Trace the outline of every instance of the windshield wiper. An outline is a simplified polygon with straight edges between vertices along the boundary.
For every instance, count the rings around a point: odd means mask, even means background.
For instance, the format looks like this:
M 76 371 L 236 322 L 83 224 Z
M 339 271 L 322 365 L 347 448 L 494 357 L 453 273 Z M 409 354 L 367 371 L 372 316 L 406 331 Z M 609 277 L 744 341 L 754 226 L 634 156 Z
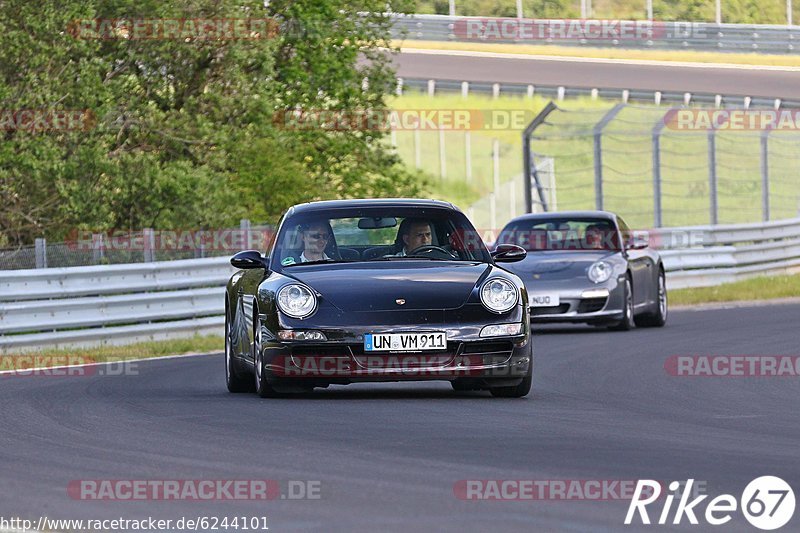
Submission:
M 408 255 L 404 256 L 387 256 L 374 258 L 369 261 L 389 261 L 398 260 L 415 259 L 419 259 L 437 261 L 456 261 L 461 260 L 456 258 L 448 259 L 415 255 Z

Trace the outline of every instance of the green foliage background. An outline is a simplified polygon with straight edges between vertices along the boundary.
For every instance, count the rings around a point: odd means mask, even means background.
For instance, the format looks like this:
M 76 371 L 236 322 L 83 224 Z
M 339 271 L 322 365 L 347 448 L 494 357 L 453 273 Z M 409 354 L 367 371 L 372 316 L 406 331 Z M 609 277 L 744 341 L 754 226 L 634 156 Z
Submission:
M 786 24 L 786 0 L 721 0 L 722 22 L 737 23 Z M 656 20 L 675 21 L 700 21 L 713 22 L 715 17 L 715 0 L 653 0 L 653 15 Z M 522 0 L 524 17 L 537 18 L 580 18 L 580 0 Z M 604 19 L 646 19 L 646 0 L 592 0 L 592 17 Z M 455 0 L 456 14 L 468 16 L 497 16 L 512 17 L 516 16 L 516 0 Z M 418 0 L 417 13 L 432 14 L 448 14 L 449 0 Z M 793 1 L 793 20 L 800 20 L 800 3 Z
M 216 228 L 237 226 L 239 218 L 272 222 L 290 204 L 317 199 L 417 194 L 422 180 L 408 171 L 382 142 L 384 132 L 291 131 L 275 123 L 276 112 L 297 107 L 312 109 L 382 109 L 395 84 L 388 57 L 378 49 L 389 46 L 387 6 L 398 13 L 413 10 L 413 2 L 374 0 L 274 0 L 265 7 L 263 0 L 129 0 L 61 1 L 0 0 L 0 110 L 43 109 L 89 109 L 98 117 L 97 125 L 87 131 L 55 132 L 0 131 L 0 246 L 31 243 L 38 235 L 59 241 L 77 229 L 101 231 L 142 228 Z M 238 40 L 81 40 L 67 32 L 71 21 L 88 19 L 145 18 L 274 18 L 281 24 L 277 38 Z

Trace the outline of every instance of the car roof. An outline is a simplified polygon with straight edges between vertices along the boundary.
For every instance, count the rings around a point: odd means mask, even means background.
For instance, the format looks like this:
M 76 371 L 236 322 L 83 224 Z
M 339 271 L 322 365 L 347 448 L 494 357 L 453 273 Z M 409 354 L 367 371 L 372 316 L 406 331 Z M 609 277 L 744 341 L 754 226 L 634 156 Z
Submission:
M 291 214 L 343 208 L 386 207 L 408 207 L 431 208 L 439 208 L 460 211 L 456 206 L 449 202 L 439 200 L 427 199 L 403 198 L 377 198 L 375 199 L 357 199 L 335 200 L 320 201 L 298 204 L 290 208 L 288 213 Z
M 537 213 L 522 215 L 511 220 L 507 225 L 515 222 L 524 221 L 538 221 L 559 218 L 598 218 L 616 221 L 617 215 L 611 212 L 598 210 L 588 210 L 584 211 L 557 211 L 541 213 Z

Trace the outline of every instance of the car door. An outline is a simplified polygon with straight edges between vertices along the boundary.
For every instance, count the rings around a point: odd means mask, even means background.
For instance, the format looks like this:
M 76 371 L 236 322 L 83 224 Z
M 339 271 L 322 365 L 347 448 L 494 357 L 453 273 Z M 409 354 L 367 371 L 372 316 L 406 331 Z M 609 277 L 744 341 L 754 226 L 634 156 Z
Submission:
M 654 264 L 650 255 L 646 249 L 638 249 L 634 247 L 634 235 L 627 223 L 620 217 L 616 217 L 624 246 L 625 252 L 632 277 L 633 292 L 634 300 L 634 307 L 638 309 L 645 307 L 652 301 L 653 296 L 651 279 L 653 275 Z

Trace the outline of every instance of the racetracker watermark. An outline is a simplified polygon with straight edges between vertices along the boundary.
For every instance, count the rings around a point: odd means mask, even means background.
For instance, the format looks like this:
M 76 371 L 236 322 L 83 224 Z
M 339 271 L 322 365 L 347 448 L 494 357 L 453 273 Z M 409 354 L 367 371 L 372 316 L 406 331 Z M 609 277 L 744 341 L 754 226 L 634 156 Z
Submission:
M 289 130 L 360 131 L 411 131 L 415 130 L 432 131 L 444 130 L 459 131 L 513 130 L 522 131 L 535 116 L 531 111 L 523 109 L 421 109 L 370 110 L 310 109 L 293 109 L 276 112 L 273 116 L 273 124 L 277 127 Z
M 6 355 L 0 356 L 0 379 L 10 377 L 77 377 L 100 376 L 130 376 L 139 374 L 138 362 L 134 361 L 100 362 L 91 357 L 75 355 L 18 354 L 20 355 Z
M 72 230 L 66 242 L 68 247 L 72 250 L 136 251 L 149 250 L 174 251 L 189 250 L 226 251 L 234 252 L 247 248 L 264 250 L 268 248 L 275 234 L 273 228 L 256 228 L 252 229 L 232 229 L 210 230 L 201 229 L 155 230 L 140 230 L 136 231 L 116 230 L 105 232 L 97 232 L 90 230 Z
M 70 481 L 67 486 L 67 494 L 71 499 L 89 501 L 99 500 L 106 501 L 200 501 L 223 500 L 317 500 L 322 499 L 322 482 L 318 480 L 233 479 L 232 479 L 84 479 Z
M 156 40 L 197 41 L 244 40 L 274 39 L 279 33 L 279 23 L 269 18 L 95 18 L 93 19 L 77 19 L 70 22 L 67 28 L 68 33 L 77 39 L 100 40 Z
M 665 115 L 663 119 L 665 126 L 671 130 L 682 131 L 707 131 L 712 130 L 735 131 L 795 131 L 800 130 L 800 110 L 782 109 L 776 110 L 762 109 L 671 109 Z
M 664 368 L 668 375 L 678 377 L 800 377 L 800 356 L 778 355 L 672 355 L 665 360 Z
M 63 132 L 74 131 L 87 131 L 93 128 L 97 123 L 97 118 L 91 110 L 85 109 L 0 109 L 0 131 L 15 131 L 31 133 Z
M 539 42 L 584 40 L 589 41 L 645 42 L 651 40 L 678 38 L 689 39 L 704 39 L 708 37 L 705 23 L 681 22 L 667 23 L 658 21 L 606 19 L 527 19 L 505 18 L 463 18 L 455 22 L 453 30 L 456 39 L 491 41 L 524 41 Z
M 563 500 L 578 501 L 584 500 L 595 501 L 629 500 L 634 496 L 637 480 L 608 480 L 546 479 L 542 480 L 524 479 L 512 480 L 459 480 L 453 485 L 454 496 L 460 500 L 477 501 L 493 500 L 500 501 L 535 501 L 546 500 L 559 501 Z
M 350 356 L 346 354 L 338 356 L 327 355 L 277 356 L 268 364 L 273 374 L 280 377 L 307 378 L 338 378 L 367 377 L 389 373 L 402 377 L 437 377 L 443 379 L 466 377 L 504 377 L 510 375 L 511 369 L 506 363 L 508 356 L 459 356 L 451 354 L 416 354 L 358 355 Z
M 608 229 L 591 229 L 587 227 L 581 230 L 573 228 L 561 229 L 548 222 L 541 226 L 524 229 L 513 227 L 504 231 L 496 229 L 477 229 L 457 232 L 453 237 L 456 241 L 460 240 L 467 249 L 474 249 L 478 242 L 490 244 L 514 244 L 530 250 L 546 249 L 573 250 L 593 250 L 597 249 L 618 250 L 620 241 L 616 231 Z M 703 246 L 707 241 L 707 233 L 696 230 L 681 230 L 660 229 L 656 230 L 631 230 L 627 236 L 628 246 L 636 242 L 654 249 L 687 248 Z

